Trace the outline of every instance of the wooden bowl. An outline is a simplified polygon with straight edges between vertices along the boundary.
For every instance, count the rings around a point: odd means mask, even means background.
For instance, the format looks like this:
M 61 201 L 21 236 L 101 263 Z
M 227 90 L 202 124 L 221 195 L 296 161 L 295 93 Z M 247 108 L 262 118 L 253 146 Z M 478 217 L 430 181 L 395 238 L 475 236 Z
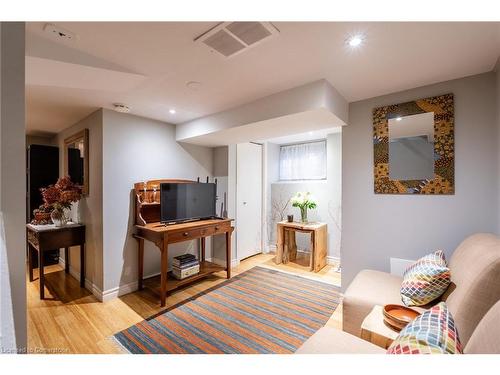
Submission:
M 384 306 L 383 310 L 384 322 L 392 328 L 398 331 L 402 330 L 406 325 L 421 314 L 412 309 L 405 306 L 390 304 Z

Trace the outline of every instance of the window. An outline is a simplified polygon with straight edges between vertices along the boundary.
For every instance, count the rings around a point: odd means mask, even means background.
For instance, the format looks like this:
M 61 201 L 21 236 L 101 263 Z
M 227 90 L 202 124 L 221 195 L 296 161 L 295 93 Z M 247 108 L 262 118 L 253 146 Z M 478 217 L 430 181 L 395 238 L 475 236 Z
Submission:
M 285 145 L 280 147 L 280 180 L 317 180 L 326 179 L 326 140 L 290 145 Z

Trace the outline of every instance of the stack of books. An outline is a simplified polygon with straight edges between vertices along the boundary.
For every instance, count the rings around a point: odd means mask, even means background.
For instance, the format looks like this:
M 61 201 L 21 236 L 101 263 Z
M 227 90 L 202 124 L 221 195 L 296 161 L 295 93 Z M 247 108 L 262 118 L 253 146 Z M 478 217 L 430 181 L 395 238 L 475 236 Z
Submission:
M 200 266 L 199 262 L 194 255 L 190 254 L 182 254 L 184 255 L 177 256 L 173 258 L 173 264 L 172 273 L 175 278 L 181 280 L 199 273 L 200 270 Z

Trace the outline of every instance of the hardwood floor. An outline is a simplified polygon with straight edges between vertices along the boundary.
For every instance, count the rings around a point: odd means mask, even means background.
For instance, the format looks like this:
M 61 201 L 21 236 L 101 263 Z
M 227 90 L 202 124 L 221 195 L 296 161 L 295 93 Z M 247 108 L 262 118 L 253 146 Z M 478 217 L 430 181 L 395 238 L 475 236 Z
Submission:
M 141 321 L 165 308 L 160 308 L 158 296 L 153 294 L 148 287 L 156 280 L 146 280 L 144 291 L 138 291 L 104 303 L 100 302 L 89 292 L 79 287 L 79 282 L 71 276 L 65 274 L 60 265 L 46 267 L 46 299 L 42 301 L 39 297 L 38 269 L 35 269 L 35 281 L 27 284 L 28 312 L 28 346 L 31 352 L 46 353 L 120 353 L 120 349 L 109 339 L 113 334 Z M 274 254 L 260 254 L 242 261 L 239 266 L 233 269 L 233 276 L 258 265 L 275 269 L 334 284 L 340 286 L 340 273 L 336 272 L 337 267 L 328 265 L 318 273 L 308 272 L 309 258 L 299 256 L 296 263 L 275 265 L 273 260 Z M 167 308 L 197 294 L 226 280 L 224 271 L 211 277 L 175 292 L 167 298 Z M 340 304 L 326 325 L 341 328 L 342 306 Z

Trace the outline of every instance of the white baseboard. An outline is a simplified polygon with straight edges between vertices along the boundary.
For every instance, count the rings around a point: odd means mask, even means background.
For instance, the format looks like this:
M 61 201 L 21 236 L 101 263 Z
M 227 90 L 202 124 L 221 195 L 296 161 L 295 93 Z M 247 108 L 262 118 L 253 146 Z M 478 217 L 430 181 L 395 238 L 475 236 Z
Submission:
M 104 291 L 102 295 L 102 302 L 106 302 L 124 295 L 134 292 L 138 290 L 138 280 L 125 284 L 123 284 L 117 287 L 109 289 Z M 160 275 L 159 271 L 157 273 L 146 275 L 142 278 L 146 279 Z
M 225 266 L 226 264 L 226 260 L 223 260 L 215 258 L 207 258 L 207 261 L 209 261 L 221 266 Z M 240 263 L 241 262 L 237 259 L 232 259 L 231 262 L 231 268 L 233 268 L 237 267 Z
M 91 281 L 89 279 L 85 278 L 85 288 L 93 294 L 99 301 L 103 301 L 103 294 L 102 290 L 98 287 Z M 80 274 L 79 270 L 76 269 L 70 265 L 69 270 L 69 274 L 75 278 L 79 282 L 80 278 Z M 65 269 L 65 261 L 63 258 L 59 257 L 59 265 Z
M 330 265 L 338 265 L 342 262 L 341 261 L 339 257 L 331 256 L 327 256 L 327 264 Z M 270 244 L 269 247 L 270 253 L 275 253 L 276 251 L 276 245 L 274 244 Z M 297 252 L 303 254 L 307 254 L 310 252 L 297 249 Z

